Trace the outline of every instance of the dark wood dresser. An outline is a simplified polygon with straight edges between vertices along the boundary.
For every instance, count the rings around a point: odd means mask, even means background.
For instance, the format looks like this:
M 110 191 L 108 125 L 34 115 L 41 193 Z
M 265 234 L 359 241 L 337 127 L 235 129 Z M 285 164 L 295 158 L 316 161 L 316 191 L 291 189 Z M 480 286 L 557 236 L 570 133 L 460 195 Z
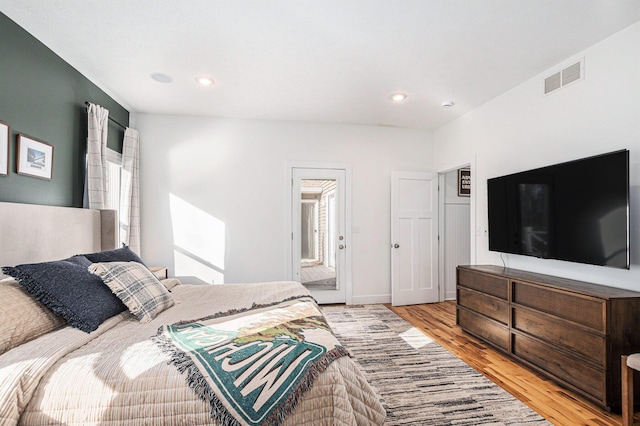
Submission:
M 621 402 L 621 355 L 640 352 L 640 292 L 626 290 L 490 265 L 482 266 L 458 266 L 457 271 L 457 323 L 464 330 L 509 355 L 518 361 L 608 410 L 620 411 Z M 635 395 L 640 396 L 638 387 Z

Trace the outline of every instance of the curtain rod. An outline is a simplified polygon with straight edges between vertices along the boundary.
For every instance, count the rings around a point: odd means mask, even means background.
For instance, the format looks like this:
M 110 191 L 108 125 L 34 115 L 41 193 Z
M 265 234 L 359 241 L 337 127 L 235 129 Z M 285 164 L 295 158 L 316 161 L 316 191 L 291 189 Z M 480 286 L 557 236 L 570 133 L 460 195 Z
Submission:
M 107 118 L 112 121 L 114 123 L 120 127 L 125 130 L 127 129 L 127 126 L 125 126 L 120 123 L 114 119 L 110 116 Z M 90 104 L 90 102 L 86 101 L 85 100 L 85 105 L 88 107 Z

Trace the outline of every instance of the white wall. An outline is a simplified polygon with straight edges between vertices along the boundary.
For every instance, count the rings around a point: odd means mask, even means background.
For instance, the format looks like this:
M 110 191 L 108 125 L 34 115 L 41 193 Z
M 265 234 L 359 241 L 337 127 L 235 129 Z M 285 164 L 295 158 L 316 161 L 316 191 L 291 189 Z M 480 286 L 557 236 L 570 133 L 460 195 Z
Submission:
M 451 163 L 462 156 L 475 157 L 474 184 L 476 207 L 476 226 L 480 232 L 476 240 L 477 263 L 503 265 L 498 253 L 488 252 L 488 241 L 481 231 L 487 226 L 486 183 L 487 178 L 625 148 L 630 149 L 631 165 L 631 271 L 513 255 L 503 255 L 508 267 L 591 281 L 616 287 L 640 290 L 640 23 L 637 23 L 559 64 L 558 68 L 550 69 L 434 132 L 434 153 L 437 165 Z M 585 57 L 585 79 L 546 96 L 542 94 L 543 78 Z
M 304 161 L 350 163 L 352 168 L 352 226 L 360 229 L 351 239 L 352 267 L 354 303 L 390 302 L 390 175 L 392 170 L 429 171 L 433 169 L 432 132 L 380 127 L 243 120 L 205 117 L 136 114 L 134 119 L 141 136 L 141 156 L 142 256 L 148 264 L 169 266 L 171 274 L 196 277 L 208 282 L 246 282 L 280 280 L 285 278 L 286 216 L 286 161 Z

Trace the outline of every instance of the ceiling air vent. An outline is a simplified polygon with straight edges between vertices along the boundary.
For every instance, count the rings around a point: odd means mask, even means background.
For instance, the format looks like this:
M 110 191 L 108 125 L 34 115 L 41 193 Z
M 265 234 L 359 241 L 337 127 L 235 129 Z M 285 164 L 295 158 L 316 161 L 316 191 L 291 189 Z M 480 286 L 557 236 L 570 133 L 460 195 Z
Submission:
M 544 95 L 548 94 L 559 89 L 577 81 L 584 79 L 584 57 L 578 62 L 573 64 L 544 79 Z

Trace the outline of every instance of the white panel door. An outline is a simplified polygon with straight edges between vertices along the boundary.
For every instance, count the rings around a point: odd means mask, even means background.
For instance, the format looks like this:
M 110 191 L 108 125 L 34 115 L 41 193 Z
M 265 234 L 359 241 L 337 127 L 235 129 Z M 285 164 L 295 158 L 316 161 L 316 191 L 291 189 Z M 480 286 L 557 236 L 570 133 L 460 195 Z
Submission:
M 392 305 L 397 306 L 422 303 L 432 303 L 440 300 L 438 278 L 438 176 L 434 173 L 410 172 L 395 172 L 392 176 L 391 207 L 392 247 Z

